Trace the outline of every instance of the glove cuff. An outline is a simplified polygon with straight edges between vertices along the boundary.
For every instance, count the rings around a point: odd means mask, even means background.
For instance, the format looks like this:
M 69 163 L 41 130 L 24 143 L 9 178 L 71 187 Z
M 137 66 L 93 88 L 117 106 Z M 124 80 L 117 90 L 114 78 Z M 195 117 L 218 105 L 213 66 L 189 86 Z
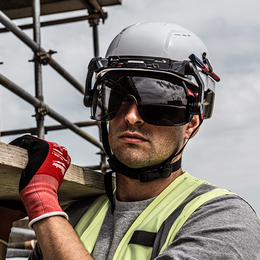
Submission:
M 59 184 L 57 180 L 54 177 L 46 175 L 40 174 L 35 176 L 26 187 L 20 192 L 20 196 L 22 200 L 27 211 L 30 223 L 29 226 L 31 227 L 33 223 L 41 219 L 52 216 L 57 215 L 62 215 L 66 217 L 66 213 L 62 211 L 58 201 L 57 191 Z
M 66 218 L 68 221 L 69 219 L 68 215 L 64 212 L 63 211 L 59 211 L 57 212 L 51 212 L 40 216 L 33 219 L 29 222 L 28 226 L 32 231 L 33 229 L 33 224 L 37 222 L 38 221 L 42 220 L 42 219 L 54 216 L 62 216 Z

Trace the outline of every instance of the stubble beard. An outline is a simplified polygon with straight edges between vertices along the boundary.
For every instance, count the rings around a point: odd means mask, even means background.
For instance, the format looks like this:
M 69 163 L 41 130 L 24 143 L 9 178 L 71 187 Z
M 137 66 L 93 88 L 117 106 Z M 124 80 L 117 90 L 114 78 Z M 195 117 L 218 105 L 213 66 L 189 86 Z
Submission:
M 162 139 L 159 145 L 154 144 L 154 137 L 152 132 L 148 129 L 144 129 L 140 126 L 126 125 L 117 128 L 115 132 L 109 135 L 109 142 L 112 150 L 114 154 L 120 162 L 131 168 L 136 168 L 151 167 L 156 166 L 160 164 L 173 154 L 177 153 L 181 146 L 181 141 L 180 136 L 181 130 L 177 135 L 172 133 L 172 139 Z M 147 141 L 144 145 L 138 145 L 129 143 L 121 145 L 114 141 L 116 137 L 127 131 L 132 132 L 136 132 L 142 135 Z M 173 148 L 169 149 L 169 146 Z

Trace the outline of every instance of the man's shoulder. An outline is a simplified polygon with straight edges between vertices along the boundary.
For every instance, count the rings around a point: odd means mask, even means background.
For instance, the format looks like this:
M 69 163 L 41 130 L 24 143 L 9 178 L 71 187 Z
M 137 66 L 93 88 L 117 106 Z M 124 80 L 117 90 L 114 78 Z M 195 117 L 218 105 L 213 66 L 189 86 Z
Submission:
M 186 229 L 197 232 L 198 228 L 199 230 L 202 225 L 207 231 L 220 230 L 223 232 L 231 233 L 236 234 L 235 230 L 239 231 L 240 234 L 245 233 L 251 233 L 254 229 L 258 234 L 257 236 L 260 241 L 260 221 L 256 213 L 251 205 L 245 200 L 239 196 L 235 194 L 228 194 L 230 195 L 225 195 L 214 198 L 206 202 L 193 212 L 193 213 L 183 226 L 182 230 L 179 231 L 184 233 Z
M 236 214 L 237 212 L 241 213 L 236 217 L 239 217 L 245 214 L 246 214 L 253 217 L 258 219 L 257 215 L 252 205 L 244 199 L 238 195 L 234 194 L 229 194 L 231 195 L 226 195 L 217 197 L 207 202 L 199 209 L 198 210 L 204 211 L 211 212 L 210 208 L 211 210 L 212 208 L 212 212 L 223 212 L 221 213 L 227 212 L 227 214 Z
M 234 194 L 230 194 L 213 198 L 203 204 L 193 212 L 177 233 L 173 241 L 158 259 L 164 259 L 165 256 L 169 256 L 173 257 L 180 256 L 184 259 L 192 256 L 197 259 L 216 259 L 256 259 L 259 254 L 260 232 L 260 220 L 251 205 L 240 197 Z

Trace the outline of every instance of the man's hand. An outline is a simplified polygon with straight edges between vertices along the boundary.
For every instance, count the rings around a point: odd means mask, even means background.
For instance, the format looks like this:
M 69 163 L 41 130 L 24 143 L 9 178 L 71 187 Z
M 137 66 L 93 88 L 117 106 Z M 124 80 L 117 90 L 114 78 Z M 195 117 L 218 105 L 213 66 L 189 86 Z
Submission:
M 3 200 L 5 201 L 0 201 L 0 260 L 5 259 L 6 252 L 6 248 L 8 245 L 9 235 L 10 235 L 13 222 L 23 218 L 27 216 L 24 206 L 20 203 L 15 201 Z
M 23 202 L 29 217 L 29 227 L 31 227 L 35 222 L 47 217 L 58 215 L 63 216 L 67 218 L 67 214 L 63 212 L 58 202 L 57 191 L 61 185 L 66 171 L 70 164 L 71 160 L 65 148 L 55 143 L 50 142 L 28 135 L 16 139 L 9 144 L 14 145 L 27 149 L 29 158 L 27 166 L 22 172 L 19 187 L 20 196 Z

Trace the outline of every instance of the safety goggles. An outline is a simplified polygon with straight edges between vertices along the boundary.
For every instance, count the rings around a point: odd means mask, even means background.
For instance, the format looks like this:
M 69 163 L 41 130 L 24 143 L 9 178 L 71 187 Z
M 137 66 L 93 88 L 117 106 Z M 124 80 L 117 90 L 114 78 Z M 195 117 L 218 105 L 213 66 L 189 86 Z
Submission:
M 191 100 L 196 101 L 194 94 L 187 88 L 187 84 L 180 78 L 171 76 L 167 78 L 164 73 L 140 74 L 136 71 L 131 75 L 127 72 L 120 71 L 122 72 L 112 70 L 97 78 L 97 80 L 93 90 L 92 111 L 92 118 L 99 121 L 111 121 L 117 114 L 123 101 L 133 99 L 136 103 L 139 115 L 146 123 L 159 126 L 174 126 L 186 124 L 192 119 L 192 115 L 189 112 L 189 103 Z

